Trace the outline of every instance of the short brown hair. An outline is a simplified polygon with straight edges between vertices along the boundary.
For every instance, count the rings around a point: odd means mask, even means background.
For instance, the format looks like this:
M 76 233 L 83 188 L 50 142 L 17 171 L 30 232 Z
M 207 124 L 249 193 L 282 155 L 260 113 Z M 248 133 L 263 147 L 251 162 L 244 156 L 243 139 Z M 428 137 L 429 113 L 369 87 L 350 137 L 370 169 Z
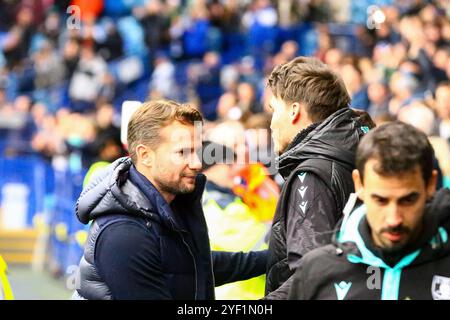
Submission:
M 275 67 L 268 79 L 268 85 L 276 97 L 281 99 L 287 103 L 292 103 L 297 102 L 304 103 L 309 116 L 313 122 L 322 121 L 339 109 L 348 107 L 351 100 L 342 79 L 325 64 L 315 58 L 300 56 L 286 63 Z
M 132 160 L 135 164 L 137 159 L 135 150 L 138 145 L 142 143 L 151 147 L 156 147 L 161 142 L 160 131 L 165 127 L 176 121 L 186 124 L 194 125 L 194 122 L 203 120 L 202 116 L 198 110 L 189 104 L 182 104 L 169 100 L 157 100 L 144 102 L 132 115 L 128 124 L 127 140 L 129 153 Z

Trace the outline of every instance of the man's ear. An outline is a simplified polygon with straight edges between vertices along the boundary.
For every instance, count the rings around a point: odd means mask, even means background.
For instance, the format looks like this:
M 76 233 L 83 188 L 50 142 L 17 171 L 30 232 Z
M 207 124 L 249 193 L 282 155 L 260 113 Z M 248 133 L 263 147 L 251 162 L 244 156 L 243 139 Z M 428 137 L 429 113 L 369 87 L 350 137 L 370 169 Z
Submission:
M 296 124 L 301 118 L 303 116 L 304 110 L 301 104 L 297 102 L 295 102 L 290 105 L 289 116 L 292 124 Z
M 427 198 L 430 199 L 431 199 L 435 192 L 437 187 L 438 174 L 437 170 L 433 170 L 430 178 L 427 185 Z
M 138 162 L 146 167 L 150 167 L 153 166 L 154 160 L 154 151 L 149 148 L 148 146 L 141 144 L 140 144 L 136 147 L 136 151 Z
M 363 189 L 363 185 L 361 180 L 361 176 L 358 170 L 356 169 L 355 168 L 352 172 L 352 177 L 354 185 L 355 192 L 357 195 L 359 199 L 363 201 L 363 193 L 362 195 Z

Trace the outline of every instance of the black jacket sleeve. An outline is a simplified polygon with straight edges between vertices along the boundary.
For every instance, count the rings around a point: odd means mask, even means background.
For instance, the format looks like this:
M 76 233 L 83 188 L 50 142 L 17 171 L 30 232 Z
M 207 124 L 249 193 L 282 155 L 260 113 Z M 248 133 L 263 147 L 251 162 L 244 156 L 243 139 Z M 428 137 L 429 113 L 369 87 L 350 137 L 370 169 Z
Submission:
M 240 252 L 234 252 L 214 251 L 212 252 L 213 264 L 213 268 L 215 280 L 215 285 L 218 286 L 228 283 L 238 281 L 249 279 L 260 275 L 266 273 L 267 254 L 267 250 L 262 251 L 254 251 L 246 253 Z
M 302 256 L 314 249 L 330 243 L 338 215 L 335 200 L 328 186 L 317 176 L 311 173 L 307 172 L 293 181 L 289 197 L 288 211 L 286 215 L 286 240 L 288 263 L 290 270 L 295 272 L 300 263 Z M 285 300 L 293 281 L 293 275 L 287 281 L 276 290 L 267 295 L 264 299 L 270 299 Z
M 302 259 L 294 275 L 291 276 L 291 285 L 287 294 L 287 300 L 311 300 L 314 292 L 317 288 L 317 273 L 314 277 L 310 274 L 311 268 L 311 259 L 309 259 L 310 255 Z
M 146 231 L 144 227 L 136 223 L 127 221 L 125 222 L 118 222 L 106 227 L 98 237 L 95 252 L 95 263 L 100 275 L 108 286 L 114 299 L 137 299 L 141 300 L 148 299 L 155 300 L 168 299 L 172 299 L 171 295 L 166 287 L 162 270 L 159 249 L 159 242 L 157 238 Z

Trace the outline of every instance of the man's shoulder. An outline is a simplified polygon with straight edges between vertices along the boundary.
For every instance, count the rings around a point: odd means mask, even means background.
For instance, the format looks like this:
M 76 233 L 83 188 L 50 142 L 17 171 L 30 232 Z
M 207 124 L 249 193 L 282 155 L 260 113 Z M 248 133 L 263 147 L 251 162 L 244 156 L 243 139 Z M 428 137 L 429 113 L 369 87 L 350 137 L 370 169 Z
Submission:
M 302 259 L 305 263 L 316 263 L 321 260 L 326 259 L 336 259 L 336 257 L 338 257 L 342 254 L 342 250 L 341 250 L 333 244 L 327 244 L 329 245 L 322 246 L 310 251 L 303 256 Z
M 335 272 L 340 273 L 338 266 L 343 263 L 345 264 L 348 262 L 345 256 L 341 250 L 333 244 L 329 244 L 324 246 L 314 249 L 310 251 L 303 256 L 301 260 L 301 265 L 302 273 L 307 274 L 312 272 L 321 276 Z M 330 268 L 331 265 L 334 268 Z
M 140 257 L 148 254 L 149 250 L 155 253 L 159 252 L 160 236 L 151 223 L 147 224 L 136 219 L 119 219 L 113 220 L 113 222 L 103 226 L 100 231 L 95 242 L 95 258 L 108 258 L 120 254 L 124 259 L 127 257 Z
M 147 221 L 141 218 L 124 215 L 116 215 L 108 217 L 102 217 L 94 220 L 94 223 L 98 225 L 99 233 L 97 238 L 107 239 L 108 243 L 113 241 L 116 243 L 126 241 L 130 243 L 134 241 L 140 241 L 140 239 L 146 239 L 147 242 L 150 239 L 154 239 L 154 236 L 158 234 L 153 221 Z
M 297 166 L 292 172 L 288 178 L 286 182 L 288 183 L 301 184 L 315 182 L 321 183 L 331 182 L 333 164 L 331 160 L 323 159 L 319 158 L 315 159 L 312 158 L 304 161 Z
M 330 186 L 330 184 L 325 181 L 323 177 L 319 176 L 316 172 L 298 170 L 293 174 L 292 179 L 288 182 L 290 186 L 289 197 L 294 200 L 312 200 L 317 199 L 317 197 L 323 198 L 324 197 L 334 200 Z

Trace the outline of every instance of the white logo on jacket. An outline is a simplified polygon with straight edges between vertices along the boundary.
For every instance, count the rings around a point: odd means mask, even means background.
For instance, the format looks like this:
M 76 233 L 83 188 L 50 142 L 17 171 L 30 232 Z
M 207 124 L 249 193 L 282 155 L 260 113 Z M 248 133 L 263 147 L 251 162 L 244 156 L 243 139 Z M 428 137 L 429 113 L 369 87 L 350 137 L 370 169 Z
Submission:
M 308 188 L 308 186 L 303 186 L 297 190 L 299 191 L 299 192 L 303 200 L 306 191 Z
M 432 296 L 434 300 L 450 300 L 450 278 L 436 275 L 433 278 L 431 292 L 432 290 Z
M 352 285 L 352 282 L 348 282 L 342 281 L 339 284 L 335 283 L 334 282 L 334 286 L 336 291 L 337 299 L 340 300 L 344 300 L 349 290 Z

